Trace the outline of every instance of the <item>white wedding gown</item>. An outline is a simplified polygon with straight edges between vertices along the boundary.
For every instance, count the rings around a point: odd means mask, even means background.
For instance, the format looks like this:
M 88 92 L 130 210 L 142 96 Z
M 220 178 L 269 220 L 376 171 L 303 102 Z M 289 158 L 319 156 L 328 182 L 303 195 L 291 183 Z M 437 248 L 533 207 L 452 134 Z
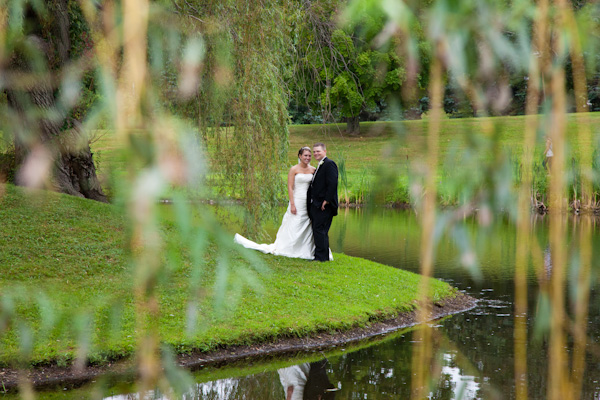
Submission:
M 271 244 L 258 244 L 236 233 L 233 241 L 247 248 L 271 254 L 295 258 L 299 258 L 311 260 L 314 259 L 315 248 L 311 223 L 307 211 L 307 192 L 313 176 L 312 174 L 304 174 L 300 173 L 295 175 L 294 186 L 294 200 L 297 211 L 295 215 L 291 213 L 289 204 L 279 229 L 277 233 L 275 242 Z M 330 260 L 334 260 L 330 249 L 329 254 Z

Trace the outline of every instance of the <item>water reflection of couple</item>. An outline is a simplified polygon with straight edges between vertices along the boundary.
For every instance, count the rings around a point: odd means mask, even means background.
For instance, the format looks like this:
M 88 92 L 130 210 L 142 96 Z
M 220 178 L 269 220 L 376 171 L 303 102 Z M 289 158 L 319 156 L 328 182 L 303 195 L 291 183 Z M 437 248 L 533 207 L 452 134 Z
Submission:
M 285 393 L 285 400 L 321 400 L 334 399 L 336 389 L 330 382 L 326 372 L 326 365 L 327 361 L 325 359 L 320 361 L 311 363 L 305 363 L 286 368 L 278 369 L 281 383 Z
M 326 156 L 326 146 L 322 143 L 318 143 L 313 146 L 314 157 L 319 162 L 316 168 L 310 165 L 312 156 L 310 147 L 302 147 L 298 153 L 299 163 L 291 168 L 288 175 L 288 186 L 289 204 L 281 225 L 277 233 L 275 242 L 271 244 L 258 244 L 249 240 L 238 234 L 235 235 L 234 241 L 248 248 L 258 250 L 262 252 L 290 257 L 321 261 L 333 260 L 329 245 L 328 233 L 334 216 L 337 215 L 338 201 L 337 189 L 338 183 L 338 169 L 336 164 Z

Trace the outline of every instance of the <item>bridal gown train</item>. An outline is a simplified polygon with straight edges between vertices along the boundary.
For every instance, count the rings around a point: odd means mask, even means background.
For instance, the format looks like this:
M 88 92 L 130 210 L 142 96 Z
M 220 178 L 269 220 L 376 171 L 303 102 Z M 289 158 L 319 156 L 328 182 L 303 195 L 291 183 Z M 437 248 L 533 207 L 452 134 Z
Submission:
M 294 200 L 297 211 L 295 215 L 291 213 L 289 204 L 279 229 L 277 233 L 275 242 L 271 244 L 258 244 L 236 233 L 233 241 L 247 248 L 271 254 L 295 258 L 309 259 L 310 260 L 314 259 L 314 254 L 315 248 L 311 223 L 307 211 L 307 192 L 313 176 L 312 174 L 302 174 L 300 173 L 295 175 L 294 186 Z M 329 254 L 330 260 L 334 260 L 330 249 Z

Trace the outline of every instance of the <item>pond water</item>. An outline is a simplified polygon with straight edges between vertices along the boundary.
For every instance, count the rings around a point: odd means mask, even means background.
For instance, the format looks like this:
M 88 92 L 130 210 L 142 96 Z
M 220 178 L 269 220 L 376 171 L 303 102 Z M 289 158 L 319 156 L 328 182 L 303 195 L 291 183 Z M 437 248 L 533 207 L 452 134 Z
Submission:
M 435 380 L 430 393 L 430 399 L 515 399 L 513 336 L 514 276 L 516 238 L 515 226 L 506 221 L 500 221 L 487 228 L 480 228 L 475 221 L 468 219 L 461 223 L 464 235 L 460 237 L 450 233 L 441 236 L 437 249 L 434 275 L 480 300 L 477 307 L 469 311 L 434 322 L 433 343 L 435 358 L 432 368 Z M 400 331 L 380 339 L 319 353 L 301 354 L 283 359 L 254 360 L 221 368 L 208 368 L 193 372 L 197 382 L 184 398 L 189 399 L 286 399 L 284 388 L 295 382 L 304 382 L 304 398 L 317 399 L 409 399 L 411 389 L 411 362 L 414 328 Z M 420 227 L 413 212 L 384 209 L 371 212 L 349 209 L 341 212 L 335 219 L 330 233 L 332 250 L 417 272 L 419 267 Z M 539 295 L 535 269 L 529 267 L 528 274 L 529 319 L 528 326 L 528 387 L 530 399 L 547 399 L 547 338 L 537 332 L 540 319 L 535 318 Z M 600 399 L 600 306 L 598 296 L 598 250 L 594 250 L 588 330 L 589 340 L 582 399 Z M 548 244 L 548 219 L 532 214 L 533 251 L 543 254 L 548 265 L 542 274 L 551 274 L 551 257 Z M 566 217 L 568 228 L 564 243 L 570 258 L 570 277 L 577 263 L 573 256 L 578 246 L 577 228 L 580 223 L 578 217 Z M 479 277 L 461 263 L 465 256 L 465 237 L 472 245 L 477 258 Z M 123 394 L 125 389 L 112 388 L 108 399 L 138 399 L 137 394 Z M 600 249 L 600 232 L 595 225 L 594 249 Z M 298 387 L 290 398 L 302 399 L 302 388 Z M 157 392 L 148 394 L 148 398 L 168 398 Z M 61 398 L 56 392 L 51 398 Z

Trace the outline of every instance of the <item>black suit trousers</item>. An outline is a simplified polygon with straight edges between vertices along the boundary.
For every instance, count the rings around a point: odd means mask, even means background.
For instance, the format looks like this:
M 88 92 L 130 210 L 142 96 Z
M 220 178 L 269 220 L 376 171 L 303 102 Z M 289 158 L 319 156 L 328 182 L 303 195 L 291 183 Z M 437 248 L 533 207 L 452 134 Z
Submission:
M 315 260 L 322 261 L 329 261 L 329 240 L 328 233 L 332 223 L 333 217 L 334 216 L 330 206 L 326 206 L 325 210 L 321 210 L 321 207 L 313 204 L 311 204 L 310 214 L 312 218 L 312 227 L 315 246 Z

